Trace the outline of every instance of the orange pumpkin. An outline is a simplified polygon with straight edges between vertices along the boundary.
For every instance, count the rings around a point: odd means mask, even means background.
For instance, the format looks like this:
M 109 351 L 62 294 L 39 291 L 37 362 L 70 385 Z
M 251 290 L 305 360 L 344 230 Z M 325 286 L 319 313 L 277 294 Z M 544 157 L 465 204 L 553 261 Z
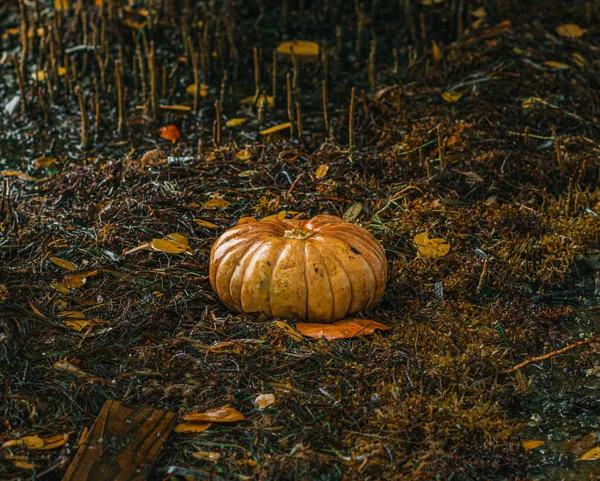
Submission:
M 212 288 L 226 305 L 239 312 L 262 312 L 271 317 L 292 318 L 327 323 L 342 319 L 346 316 L 373 308 L 382 297 L 387 279 L 387 263 L 384 250 L 379 242 L 367 231 L 361 227 L 331 215 L 320 215 L 308 220 L 271 220 L 258 222 L 253 219 L 229 229 L 218 238 L 211 250 L 209 275 Z

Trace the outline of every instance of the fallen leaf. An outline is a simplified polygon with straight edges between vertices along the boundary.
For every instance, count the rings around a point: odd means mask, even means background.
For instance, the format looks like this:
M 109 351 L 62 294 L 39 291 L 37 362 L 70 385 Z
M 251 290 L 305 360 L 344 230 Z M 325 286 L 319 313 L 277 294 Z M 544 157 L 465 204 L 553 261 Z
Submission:
M 191 249 L 191 247 L 186 237 L 179 233 L 172 233 L 167 235 L 167 237 L 174 241 L 186 246 L 187 249 Z
M 205 208 L 225 208 L 229 207 L 230 203 L 226 200 L 222 198 L 215 198 L 209 200 L 203 204 L 204 209 Z
M 52 167 L 56 164 L 57 160 L 56 158 L 52 158 L 43 156 L 39 158 L 35 160 L 34 159 L 33 166 L 36 168 L 45 168 Z
M 522 445 L 526 452 L 537 448 L 545 444 L 545 441 L 541 440 L 524 440 L 523 442 L 522 440 Z
M 430 258 L 434 259 L 445 256 L 450 250 L 451 245 L 444 240 L 445 239 L 439 238 L 429 239 L 428 234 L 426 233 L 420 233 L 415 236 L 413 240 L 414 243 L 417 248 L 419 257 Z
M 438 44 L 434 41 L 432 41 L 432 56 L 435 63 L 439 62 L 442 58 L 442 52 Z
M 452 91 L 447 91 L 442 94 L 442 98 L 446 101 L 452 103 L 458 102 L 462 97 L 462 95 L 460 92 Z
M 535 103 L 541 99 L 535 97 L 531 97 L 524 100 L 523 100 L 522 104 L 522 108 L 524 109 L 528 109 L 532 107 Z
M 280 124 L 267 129 L 261 131 L 260 134 L 264 136 L 280 133 L 285 130 L 290 128 L 290 132 L 292 128 L 292 124 L 291 122 L 287 122 L 287 123 Z
M 50 257 L 49 260 L 56 265 L 65 269 L 70 270 L 75 270 L 78 268 L 72 262 L 56 257 Z
M 17 177 L 24 180 L 29 181 L 34 181 L 35 179 L 27 174 L 22 172 L 12 170 L 8 170 L 6 171 L 0 172 L 0 176 L 1 178 L 6 177 Z
M 274 105 L 274 100 L 272 96 L 267 96 L 261 95 L 257 101 L 257 106 L 260 107 L 264 107 L 266 102 L 266 106 L 270 107 Z M 255 98 L 255 96 L 249 96 L 247 97 L 246 97 L 239 102 L 242 104 L 254 104 Z
M 35 305 L 32 301 L 29 301 L 29 304 L 34 314 L 42 319 L 48 319 Z
M 579 459 L 581 461 L 593 461 L 600 460 L 600 445 L 591 449 L 583 454 Z
M 82 319 L 64 319 L 63 322 L 65 326 L 76 331 L 80 331 L 94 324 L 93 323 L 93 322 L 88 320 Z
M 73 431 L 64 434 L 60 434 L 44 438 L 37 435 L 25 436 L 19 439 L 10 440 L 5 442 L 2 446 L 4 448 L 15 446 L 24 446 L 31 450 L 50 450 L 64 445 Z
M 243 161 L 250 160 L 252 157 L 252 155 L 248 148 L 243 150 L 239 151 L 235 154 L 236 158 Z
M 175 125 L 168 125 L 159 128 L 159 133 L 160 137 L 166 140 L 170 140 L 173 144 L 180 137 L 180 133 L 178 129 Z
M 269 393 L 267 394 L 261 394 L 256 397 L 255 401 L 254 401 L 256 405 L 261 411 L 265 409 L 275 403 L 276 399 L 274 395 L 275 394 Z
M 208 95 L 209 90 L 209 86 L 205 84 L 200 84 L 200 90 L 199 95 L 200 97 L 204 97 Z M 186 88 L 186 92 L 191 95 L 195 95 L 196 88 L 195 84 L 191 84 Z
M 22 469 L 31 470 L 35 469 L 36 465 L 32 463 L 26 461 L 20 460 L 12 460 L 13 465 L 18 468 Z
M 57 316 L 62 317 L 63 317 L 71 319 L 84 319 L 86 318 L 85 313 L 84 313 L 80 311 L 70 310 L 66 310 L 64 311 L 58 312 Z
M 586 32 L 575 24 L 564 24 L 557 27 L 556 30 L 559 36 L 574 39 L 581 37 Z
M 205 227 L 211 229 L 217 229 L 220 227 L 219 226 L 211 222 L 199 219 L 194 219 L 194 222 L 203 227 Z
M 75 289 L 80 287 L 84 285 L 89 277 L 95 277 L 98 273 L 97 269 L 92 271 L 90 271 L 74 274 L 69 274 L 64 276 L 62 282 L 63 286 L 70 289 Z
M 347 209 L 343 215 L 343 220 L 347 222 L 352 222 L 357 219 L 360 214 L 362 211 L 363 207 L 362 203 L 358 202 L 356 202 Z
M 54 0 L 54 6 L 56 10 L 68 10 L 69 6 L 69 1 L 67 0 Z
M 297 342 L 301 342 L 304 341 L 304 338 L 300 332 L 285 322 L 281 321 L 274 321 L 274 325 L 285 332 L 291 339 Z
M 260 221 L 283 220 L 287 217 L 287 212 L 283 211 L 278 212 L 278 213 L 266 216 L 260 219 Z
M 286 55 L 291 55 L 293 49 L 294 54 L 299 57 L 306 59 L 317 57 L 319 54 L 319 45 L 313 42 L 307 41 L 300 40 L 296 41 L 290 41 L 284 42 L 277 47 L 277 52 Z
M 249 223 L 258 222 L 254 217 L 247 216 L 239 219 L 235 225 L 240 225 Z
M 184 253 L 189 250 L 189 246 L 173 240 L 167 239 L 153 239 L 150 243 L 150 247 L 155 250 L 161 252 L 172 254 L 179 254 Z
M 328 340 L 352 338 L 356 336 L 369 335 L 378 329 L 383 330 L 388 330 L 392 328 L 381 323 L 371 320 L 354 318 L 352 319 L 346 319 L 330 324 L 306 323 L 298 323 L 296 327 L 304 336 L 317 339 L 324 338 Z
M 553 61 L 548 61 L 544 62 L 544 64 L 549 67 L 559 69 L 569 69 L 570 67 L 569 65 L 561 62 Z
M 7 288 L 4 284 L 0 284 L 0 303 L 1 303 L 5 301 L 9 298 L 9 292 Z
M 197 433 L 205 431 L 213 424 L 209 422 L 207 423 L 193 422 L 185 422 L 178 425 L 173 430 L 178 433 Z
M 323 164 L 319 166 L 315 172 L 315 177 L 318 178 L 324 178 L 327 174 L 329 170 L 329 166 L 327 164 Z
M 246 418 L 238 411 L 234 408 L 228 405 L 212 409 L 202 412 L 192 411 L 187 414 L 184 418 L 185 421 L 192 422 L 215 423 L 228 423 L 246 420 Z
M 584 67 L 587 63 L 587 62 L 584 57 L 580 54 L 576 52 L 573 52 L 572 54 L 573 60 L 576 65 L 580 67 Z
M 231 118 L 233 119 L 229 119 L 226 123 L 226 127 L 233 128 L 231 127 L 236 127 L 246 122 L 248 120 L 245 118 Z
M 214 463 L 218 462 L 221 456 L 220 453 L 216 452 L 200 451 L 196 451 L 198 452 L 192 453 L 192 457 L 193 457 L 200 460 L 214 462 Z
M 186 105 L 160 105 L 160 109 L 169 111 L 178 112 L 183 112 L 187 113 L 187 112 L 191 111 L 191 107 Z M 172 139 L 168 139 L 166 140 L 170 140 Z M 179 137 L 179 135 L 176 136 Z
M 67 295 L 71 294 L 71 291 L 60 283 L 53 281 L 49 283 L 56 291 L 62 294 Z

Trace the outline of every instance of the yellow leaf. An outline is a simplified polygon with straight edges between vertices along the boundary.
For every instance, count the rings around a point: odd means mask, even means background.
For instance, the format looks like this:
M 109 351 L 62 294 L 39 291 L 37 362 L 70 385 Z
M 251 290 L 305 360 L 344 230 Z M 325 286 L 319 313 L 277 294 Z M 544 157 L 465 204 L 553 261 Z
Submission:
M 45 80 L 45 72 L 42 70 L 38 70 L 38 71 L 33 73 L 32 76 L 33 79 L 36 79 L 41 82 Z
M 583 56 L 576 52 L 573 52 L 572 54 L 573 60 L 577 66 L 582 67 L 584 67 L 587 63 L 587 62 Z
M 261 131 L 260 134 L 263 135 L 271 135 L 277 133 L 279 133 L 287 129 L 292 129 L 292 125 L 291 121 L 286 123 L 280 124 L 267 129 Z
M 204 97 L 208 95 L 209 90 L 209 86 L 205 84 L 200 84 L 200 89 L 199 96 Z M 191 95 L 194 95 L 196 88 L 195 84 L 191 84 L 186 88 L 186 92 Z
M 579 459 L 579 460 L 584 461 L 591 461 L 600 460 L 600 446 L 596 446 L 583 454 Z
M 211 199 L 204 203 L 203 207 L 206 208 L 225 208 L 229 207 L 230 203 L 226 200 L 222 198 L 213 198 L 215 199 Z
M 57 314 L 60 317 L 64 317 L 72 319 L 84 319 L 86 318 L 85 313 L 84 313 L 80 311 L 68 310 L 64 310 L 66 311 L 62 311 Z
M 220 453 L 216 452 L 200 451 L 196 451 L 198 452 L 192 453 L 192 457 L 203 461 L 218 462 L 221 456 Z
M 274 100 L 272 96 L 267 96 L 261 95 L 257 101 L 258 106 L 261 107 L 265 106 L 265 101 L 267 105 L 269 107 L 270 107 L 274 105 Z M 255 96 L 249 96 L 247 97 L 246 97 L 239 102 L 242 104 L 253 104 L 254 102 Z
M 324 338 L 328 340 L 352 338 L 357 336 L 368 335 L 378 329 L 383 330 L 388 330 L 392 328 L 381 323 L 372 320 L 364 319 L 345 319 L 331 324 L 305 323 L 299 323 L 295 326 L 304 336 L 317 339 Z
M 55 9 L 60 10 L 66 10 L 69 8 L 69 4 L 68 0 L 54 0 L 54 5 Z
M 245 118 L 231 118 L 233 119 L 229 119 L 226 123 L 226 126 L 231 128 L 232 127 L 236 127 L 246 122 L 248 120 Z
M 544 64 L 549 67 L 559 69 L 569 69 L 570 67 L 569 65 L 561 62 L 553 61 L 548 61 L 544 62 Z
M 586 32 L 575 24 L 564 24 L 557 27 L 556 30 L 559 36 L 574 39 L 581 37 Z
M 197 433 L 205 431 L 213 424 L 211 423 L 184 422 L 178 425 L 174 428 L 174 432 L 181 433 Z
M 75 274 L 69 274 L 64 277 L 62 283 L 65 287 L 70 289 L 74 289 L 78 288 L 82 286 L 86 283 L 88 277 L 92 277 L 98 274 L 98 270 L 92 270 L 94 271 L 89 271 L 81 273 Z
M 22 469 L 31 470 L 35 469 L 36 465 L 32 463 L 26 461 L 20 460 L 12 460 L 13 465 L 18 468 Z
M 281 321 L 274 321 L 274 325 L 285 332 L 291 339 L 297 342 L 301 342 L 304 341 L 304 338 L 300 332 L 285 322 Z
M 432 54 L 434 62 L 439 62 L 442 58 L 442 53 L 441 49 L 438 44 L 434 41 L 432 41 Z
M 9 292 L 5 285 L 4 284 L 0 284 L 0 303 L 5 302 L 9 297 Z
M 181 234 L 177 233 L 172 233 L 167 235 L 168 238 L 183 245 L 184 246 L 188 249 L 192 249 L 186 237 Z
M 57 70 L 58 76 L 64 76 L 66 73 L 66 68 L 62 66 L 59 66 Z
M 541 440 L 524 440 L 523 442 L 522 440 L 522 445 L 526 452 L 537 448 L 545 444 L 545 441 Z
M 440 238 L 429 239 L 427 233 L 416 234 L 413 240 L 414 243 L 417 248 L 419 257 L 431 258 L 433 259 L 445 256 L 450 251 L 450 244 L 445 241 L 444 239 Z
M 362 203 L 358 202 L 357 202 L 353 204 L 345 211 L 345 212 L 343 216 L 343 220 L 347 222 L 352 222 L 357 219 L 360 214 L 362 211 L 363 207 Z
M 46 168 L 54 166 L 56 164 L 57 160 L 56 158 L 51 158 L 43 156 L 35 160 L 34 159 L 33 166 L 36 168 Z
M 8 170 L 6 171 L 0 172 L 0 176 L 1 178 L 6 177 L 17 177 L 24 180 L 28 181 L 32 181 L 35 180 L 34 178 L 25 173 L 17 171 Z
M 321 164 L 317 169 L 315 173 L 316 178 L 324 178 L 327 174 L 329 170 L 329 166 L 326 164 Z
M 179 242 L 167 239 L 153 239 L 150 243 L 150 247 L 155 250 L 161 252 L 172 254 L 180 254 L 184 253 L 189 250 L 189 246 L 184 245 Z
M 220 227 L 219 226 L 211 222 L 199 219 L 194 219 L 194 220 L 198 225 L 211 229 L 217 229 Z
M 261 411 L 265 409 L 275 403 L 276 399 L 274 395 L 275 394 L 269 393 L 267 394 L 261 394 L 256 397 L 255 401 L 254 401 L 256 405 Z
M 254 218 L 249 216 L 245 217 L 243 217 L 239 219 L 235 225 L 239 225 L 256 222 L 258 221 Z
M 76 270 L 77 268 L 72 262 L 56 257 L 50 257 L 49 260 L 56 265 L 65 269 L 70 270 Z
M 252 154 L 251 153 L 247 148 L 236 153 L 236 158 L 243 161 L 249 160 L 252 158 Z
M 241 421 L 246 419 L 241 413 L 234 408 L 228 405 L 222 406 L 222 407 L 210 409 L 204 412 L 192 411 L 185 415 L 184 420 L 190 422 L 215 423 L 227 423 Z
M 287 213 L 285 211 L 281 211 L 275 214 L 266 216 L 260 219 L 260 221 L 282 220 L 283 220 L 287 217 Z
M 47 318 L 35 305 L 32 301 L 29 301 L 29 304 L 34 314 L 42 319 L 47 319 Z
M 82 319 L 66 319 L 62 322 L 66 325 L 65 326 L 70 328 L 76 331 L 80 331 L 88 327 L 89 326 L 94 324 L 93 322 L 88 320 Z
M 313 58 L 319 56 L 319 45 L 313 42 L 307 41 L 299 40 L 297 41 L 290 41 L 284 42 L 277 47 L 277 52 L 287 55 L 291 55 L 292 49 L 293 49 L 295 55 L 302 58 L 307 59 Z
M 65 295 L 69 295 L 71 292 L 71 291 L 60 283 L 53 281 L 50 284 L 54 289 L 60 293 Z
M 541 99 L 535 97 L 531 97 L 524 100 L 523 100 L 522 104 L 522 108 L 524 109 L 528 109 L 532 107 L 535 103 Z
M 186 105 L 160 105 L 160 108 L 163 110 L 178 112 L 187 112 L 191 111 L 191 107 Z
M 459 92 L 453 91 L 447 91 L 442 94 L 442 98 L 446 101 L 452 103 L 454 103 L 458 101 L 462 96 L 463 95 Z

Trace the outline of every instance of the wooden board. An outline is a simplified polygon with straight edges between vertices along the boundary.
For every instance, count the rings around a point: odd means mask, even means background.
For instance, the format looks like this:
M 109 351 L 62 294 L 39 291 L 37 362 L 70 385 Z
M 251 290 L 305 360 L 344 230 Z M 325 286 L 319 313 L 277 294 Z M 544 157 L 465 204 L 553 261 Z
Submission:
M 176 422 L 176 416 L 168 412 L 151 408 L 141 408 L 127 407 L 116 401 L 107 401 L 95 421 L 87 437 L 80 447 L 73 461 L 61 481 L 141 481 L 146 479 L 164 443 L 170 434 Z

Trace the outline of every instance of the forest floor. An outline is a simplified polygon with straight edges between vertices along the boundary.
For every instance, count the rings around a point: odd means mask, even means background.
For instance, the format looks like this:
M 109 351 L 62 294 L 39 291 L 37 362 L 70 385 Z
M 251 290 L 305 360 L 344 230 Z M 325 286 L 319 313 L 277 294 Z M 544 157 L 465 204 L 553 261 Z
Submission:
M 21 3 L 26 22 L 15 1 L 0 5 L 0 157 L 5 181 L 0 216 L 0 446 L 0 479 L 60 479 L 106 400 L 163 409 L 179 415 L 230 404 L 247 418 L 242 422 L 213 425 L 204 432 L 171 434 L 156 464 L 154 479 L 364 480 L 369 479 L 599 479 L 600 409 L 599 325 L 600 263 L 600 118 L 600 7 L 597 2 L 465 2 L 460 12 L 456 2 L 314 2 L 248 6 L 248 2 L 137 2 L 98 1 L 82 9 L 79 2 Z M 349 339 L 302 339 L 264 316 L 232 313 L 215 297 L 208 280 L 209 252 L 214 239 L 245 216 L 306 218 L 323 213 L 339 215 L 368 229 L 385 246 L 390 274 L 383 301 L 364 317 L 389 325 L 391 330 Z M 272 50 L 289 38 L 314 41 L 321 47 L 317 59 L 278 54 L 274 77 Z M 421 257 L 412 239 L 421 232 L 450 244 L 449 253 L 436 258 Z M 174 233 L 183 235 L 191 247 L 179 255 L 149 248 L 126 252 Z M 69 434 L 55 449 L 41 450 L 9 442 L 27 436 L 45 437 Z M 276 402 L 262 411 L 253 401 L 261 394 L 273 394 Z M 278 135 L 262 135 L 261 130 L 291 121 Z M 549 354 L 548 358 L 511 371 L 526 358 Z M 322 81 L 326 81 L 328 119 L 323 118 Z M 352 87 L 356 94 L 353 116 L 349 113 Z M 562 356 L 552 352 L 581 342 Z

